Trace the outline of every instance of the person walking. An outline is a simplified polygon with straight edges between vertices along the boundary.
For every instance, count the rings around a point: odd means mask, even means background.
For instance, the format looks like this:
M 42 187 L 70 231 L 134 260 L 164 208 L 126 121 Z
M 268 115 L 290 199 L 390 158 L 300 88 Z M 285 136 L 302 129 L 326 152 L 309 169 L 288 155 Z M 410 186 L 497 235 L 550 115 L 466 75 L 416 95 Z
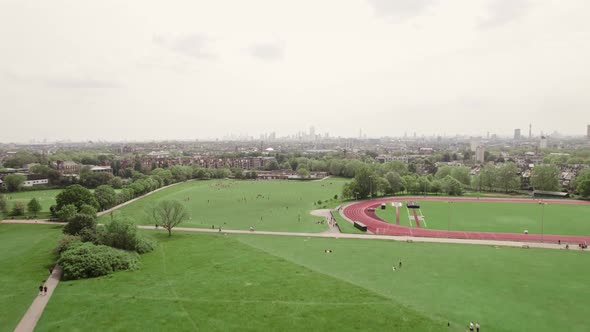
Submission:
M 39 288 L 39 295 L 42 295 L 43 293 L 43 285 L 40 285 Z
M 472 332 L 474 331 L 474 326 L 473 322 L 470 322 L 469 327 L 469 331 Z
M 401 270 L 402 266 L 402 262 L 400 259 L 399 263 L 399 267 Z
M 47 286 L 42 287 L 44 288 L 44 294 L 46 295 L 48 290 Z
M 475 326 L 476 330 L 476 332 L 479 332 L 480 330 L 480 326 L 479 322 L 476 322 Z

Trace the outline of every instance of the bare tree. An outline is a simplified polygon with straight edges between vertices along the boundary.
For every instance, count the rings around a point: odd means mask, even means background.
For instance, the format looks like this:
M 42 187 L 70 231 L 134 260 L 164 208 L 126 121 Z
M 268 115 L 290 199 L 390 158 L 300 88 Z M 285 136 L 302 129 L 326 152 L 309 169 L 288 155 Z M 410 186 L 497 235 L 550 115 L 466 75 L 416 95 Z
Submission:
M 184 206 L 180 202 L 171 200 L 163 200 L 151 209 L 150 213 L 153 220 L 156 224 L 168 230 L 170 237 L 172 229 L 190 217 Z

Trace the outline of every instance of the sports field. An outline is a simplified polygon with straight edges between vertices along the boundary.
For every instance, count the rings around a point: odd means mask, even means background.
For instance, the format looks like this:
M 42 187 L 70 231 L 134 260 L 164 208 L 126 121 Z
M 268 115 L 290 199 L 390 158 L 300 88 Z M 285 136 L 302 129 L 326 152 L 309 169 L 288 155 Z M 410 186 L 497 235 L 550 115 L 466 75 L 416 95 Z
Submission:
M 558 330 L 587 331 L 587 309 L 580 303 L 590 296 L 590 289 L 585 286 L 590 267 L 590 259 L 586 252 L 572 251 L 398 242 L 374 240 L 312 238 L 251 235 L 197 234 L 177 232 L 170 239 L 161 231 L 157 236 L 160 246 L 152 253 L 143 256 L 141 271 L 122 272 L 106 277 L 61 283 L 37 326 L 37 331 L 70 330 L 229 330 L 259 331 L 264 330 L 328 330 L 463 331 L 470 320 L 479 320 L 488 331 L 553 331 Z M 392 267 L 403 260 L 403 267 L 394 272 Z
M 573 205 L 547 204 L 543 206 L 535 202 L 527 203 L 493 202 L 463 202 L 457 201 L 449 203 L 445 201 L 433 201 L 421 200 L 420 209 L 425 218 L 427 227 L 431 229 L 446 230 L 450 226 L 450 230 L 465 231 L 498 232 L 513 233 L 523 233 L 525 229 L 531 234 L 540 234 L 542 230 L 541 220 L 544 207 L 543 226 L 545 234 L 574 235 L 590 235 L 590 205 Z M 385 210 L 375 209 L 378 217 L 391 223 L 395 223 L 395 208 L 388 204 Z M 400 209 L 400 226 L 411 226 L 405 206 Z M 415 225 L 412 217 L 412 225 Z
M 40 219 L 45 219 L 49 218 L 49 210 L 50 206 L 55 204 L 55 197 L 62 191 L 59 189 L 57 190 L 50 190 L 28 191 L 13 193 L 5 193 L 4 195 L 7 199 L 9 208 L 12 209 L 15 202 L 22 202 L 25 206 L 25 210 L 28 203 L 32 198 L 36 198 L 40 203 L 42 208 L 40 213 L 36 216 Z M 26 217 L 30 215 L 27 210 Z M 19 217 L 20 220 L 24 217 Z M 2 215 L 0 212 L 0 218 Z
M 340 200 L 334 200 L 335 194 L 339 197 L 346 179 L 331 178 L 321 181 L 251 181 L 225 180 L 191 181 L 173 186 L 155 193 L 121 208 L 117 210 L 125 216 L 133 218 L 138 224 L 149 225 L 153 224 L 148 215 L 149 208 L 161 200 L 177 200 L 186 206 L 192 218 L 183 223 L 182 227 L 212 228 L 210 227 L 231 229 L 246 230 L 251 226 L 258 230 L 275 231 L 314 232 L 321 232 L 327 229 L 327 224 L 317 224 L 322 218 L 311 216 L 309 212 L 324 206 L 333 207 L 339 204 Z M 109 216 L 103 216 L 101 220 L 105 220 Z
M 38 293 L 38 287 L 48 275 L 48 268 L 55 258 L 52 252 L 61 233 L 61 226 L 41 225 L 18 225 L 0 224 L 0 265 L 1 269 L 0 278 L 0 332 L 8 332 L 14 329 L 29 306 Z

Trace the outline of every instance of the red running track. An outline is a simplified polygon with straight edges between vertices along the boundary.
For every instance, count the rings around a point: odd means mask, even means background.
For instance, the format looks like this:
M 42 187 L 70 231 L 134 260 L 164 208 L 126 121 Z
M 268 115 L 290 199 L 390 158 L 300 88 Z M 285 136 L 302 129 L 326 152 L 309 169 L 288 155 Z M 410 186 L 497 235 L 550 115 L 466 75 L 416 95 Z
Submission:
M 413 211 L 415 222 L 415 224 L 417 228 L 421 228 L 421 227 L 418 216 L 416 210 L 417 209 L 412 209 Z
M 392 197 L 359 202 L 350 204 L 344 207 L 342 212 L 345 217 L 353 221 L 359 221 L 367 226 L 368 231 L 382 235 L 409 236 L 440 238 L 447 238 L 489 240 L 541 242 L 557 242 L 558 240 L 569 243 L 575 243 L 590 242 L 590 236 L 577 236 L 569 235 L 505 233 L 485 232 L 448 231 L 409 227 L 391 224 L 382 220 L 375 214 L 374 209 L 378 208 L 382 203 L 404 200 L 449 201 L 476 202 L 497 202 L 531 204 L 538 204 L 539 200 L 511 198 L 506 199 L 502 198 L 438 197 L 406 196 Z M 553 204 L 578 205 L 590 204 L 588 201 L 569 200 L 542 199 L 543 202 Z

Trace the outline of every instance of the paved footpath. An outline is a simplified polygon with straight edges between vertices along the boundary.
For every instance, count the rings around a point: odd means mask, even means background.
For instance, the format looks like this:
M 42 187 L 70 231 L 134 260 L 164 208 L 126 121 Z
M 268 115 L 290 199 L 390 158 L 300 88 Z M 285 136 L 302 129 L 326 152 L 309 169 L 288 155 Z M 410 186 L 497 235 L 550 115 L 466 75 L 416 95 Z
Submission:
M 47 294 L 39 295 L 37 296 L 13 332 L 32 332 L 41 316 L 45 307 L 52 295 L 60 280 L 62 272 L 61 268 L 59 266 L 55 266 L 51 274 L 45 283 L 48 289 Z
M 259 234 L 264 235 L 287 236 L 312 237 L 375 240 L 386 240 L 410 242 L 447 243 L 484 245 L 514 247 L 542 248 L 551 249 L 565 249 L 565 244 L 559 245 L 555 243 L 529 242 L 490 240 L 464 239 L 444 238 L 415 237 L 409 236 L 399 236 L 363 234 L 357 234 L 339 233 L 328 231 L 321 233 L 283 232 L 261 231 L 235 230 L 230 230 L 222 229 L 222 233 L 233 234 Z M 39 220 L 5 220 L 0 223 L 11 224 L 34 224 L 57 225 L 63 225 L 66 223 L 51 222 Z M 199 228 L 175 227 L 173 231 L 199 232 L 206 233 L 219 233 L 219 229 Z M 156 229 L 154 226 L 137 226 L 141 229 L 166 231 L 161 228 Z M 582 250 L 578 246 L 572 245 L 569 250 Z
M 335 224 L 329 223 L 332 218 L 331 210 L 329 209 L 321 209 L 317 210 L 314 210 L 309 213 L 315 216 L 323 217 L 329 228 L 327 231 L 323 232 L 324 233 L 330 233 L 334 234 L 334 233 L 338 234 L 340 233 L 340 229 Z

